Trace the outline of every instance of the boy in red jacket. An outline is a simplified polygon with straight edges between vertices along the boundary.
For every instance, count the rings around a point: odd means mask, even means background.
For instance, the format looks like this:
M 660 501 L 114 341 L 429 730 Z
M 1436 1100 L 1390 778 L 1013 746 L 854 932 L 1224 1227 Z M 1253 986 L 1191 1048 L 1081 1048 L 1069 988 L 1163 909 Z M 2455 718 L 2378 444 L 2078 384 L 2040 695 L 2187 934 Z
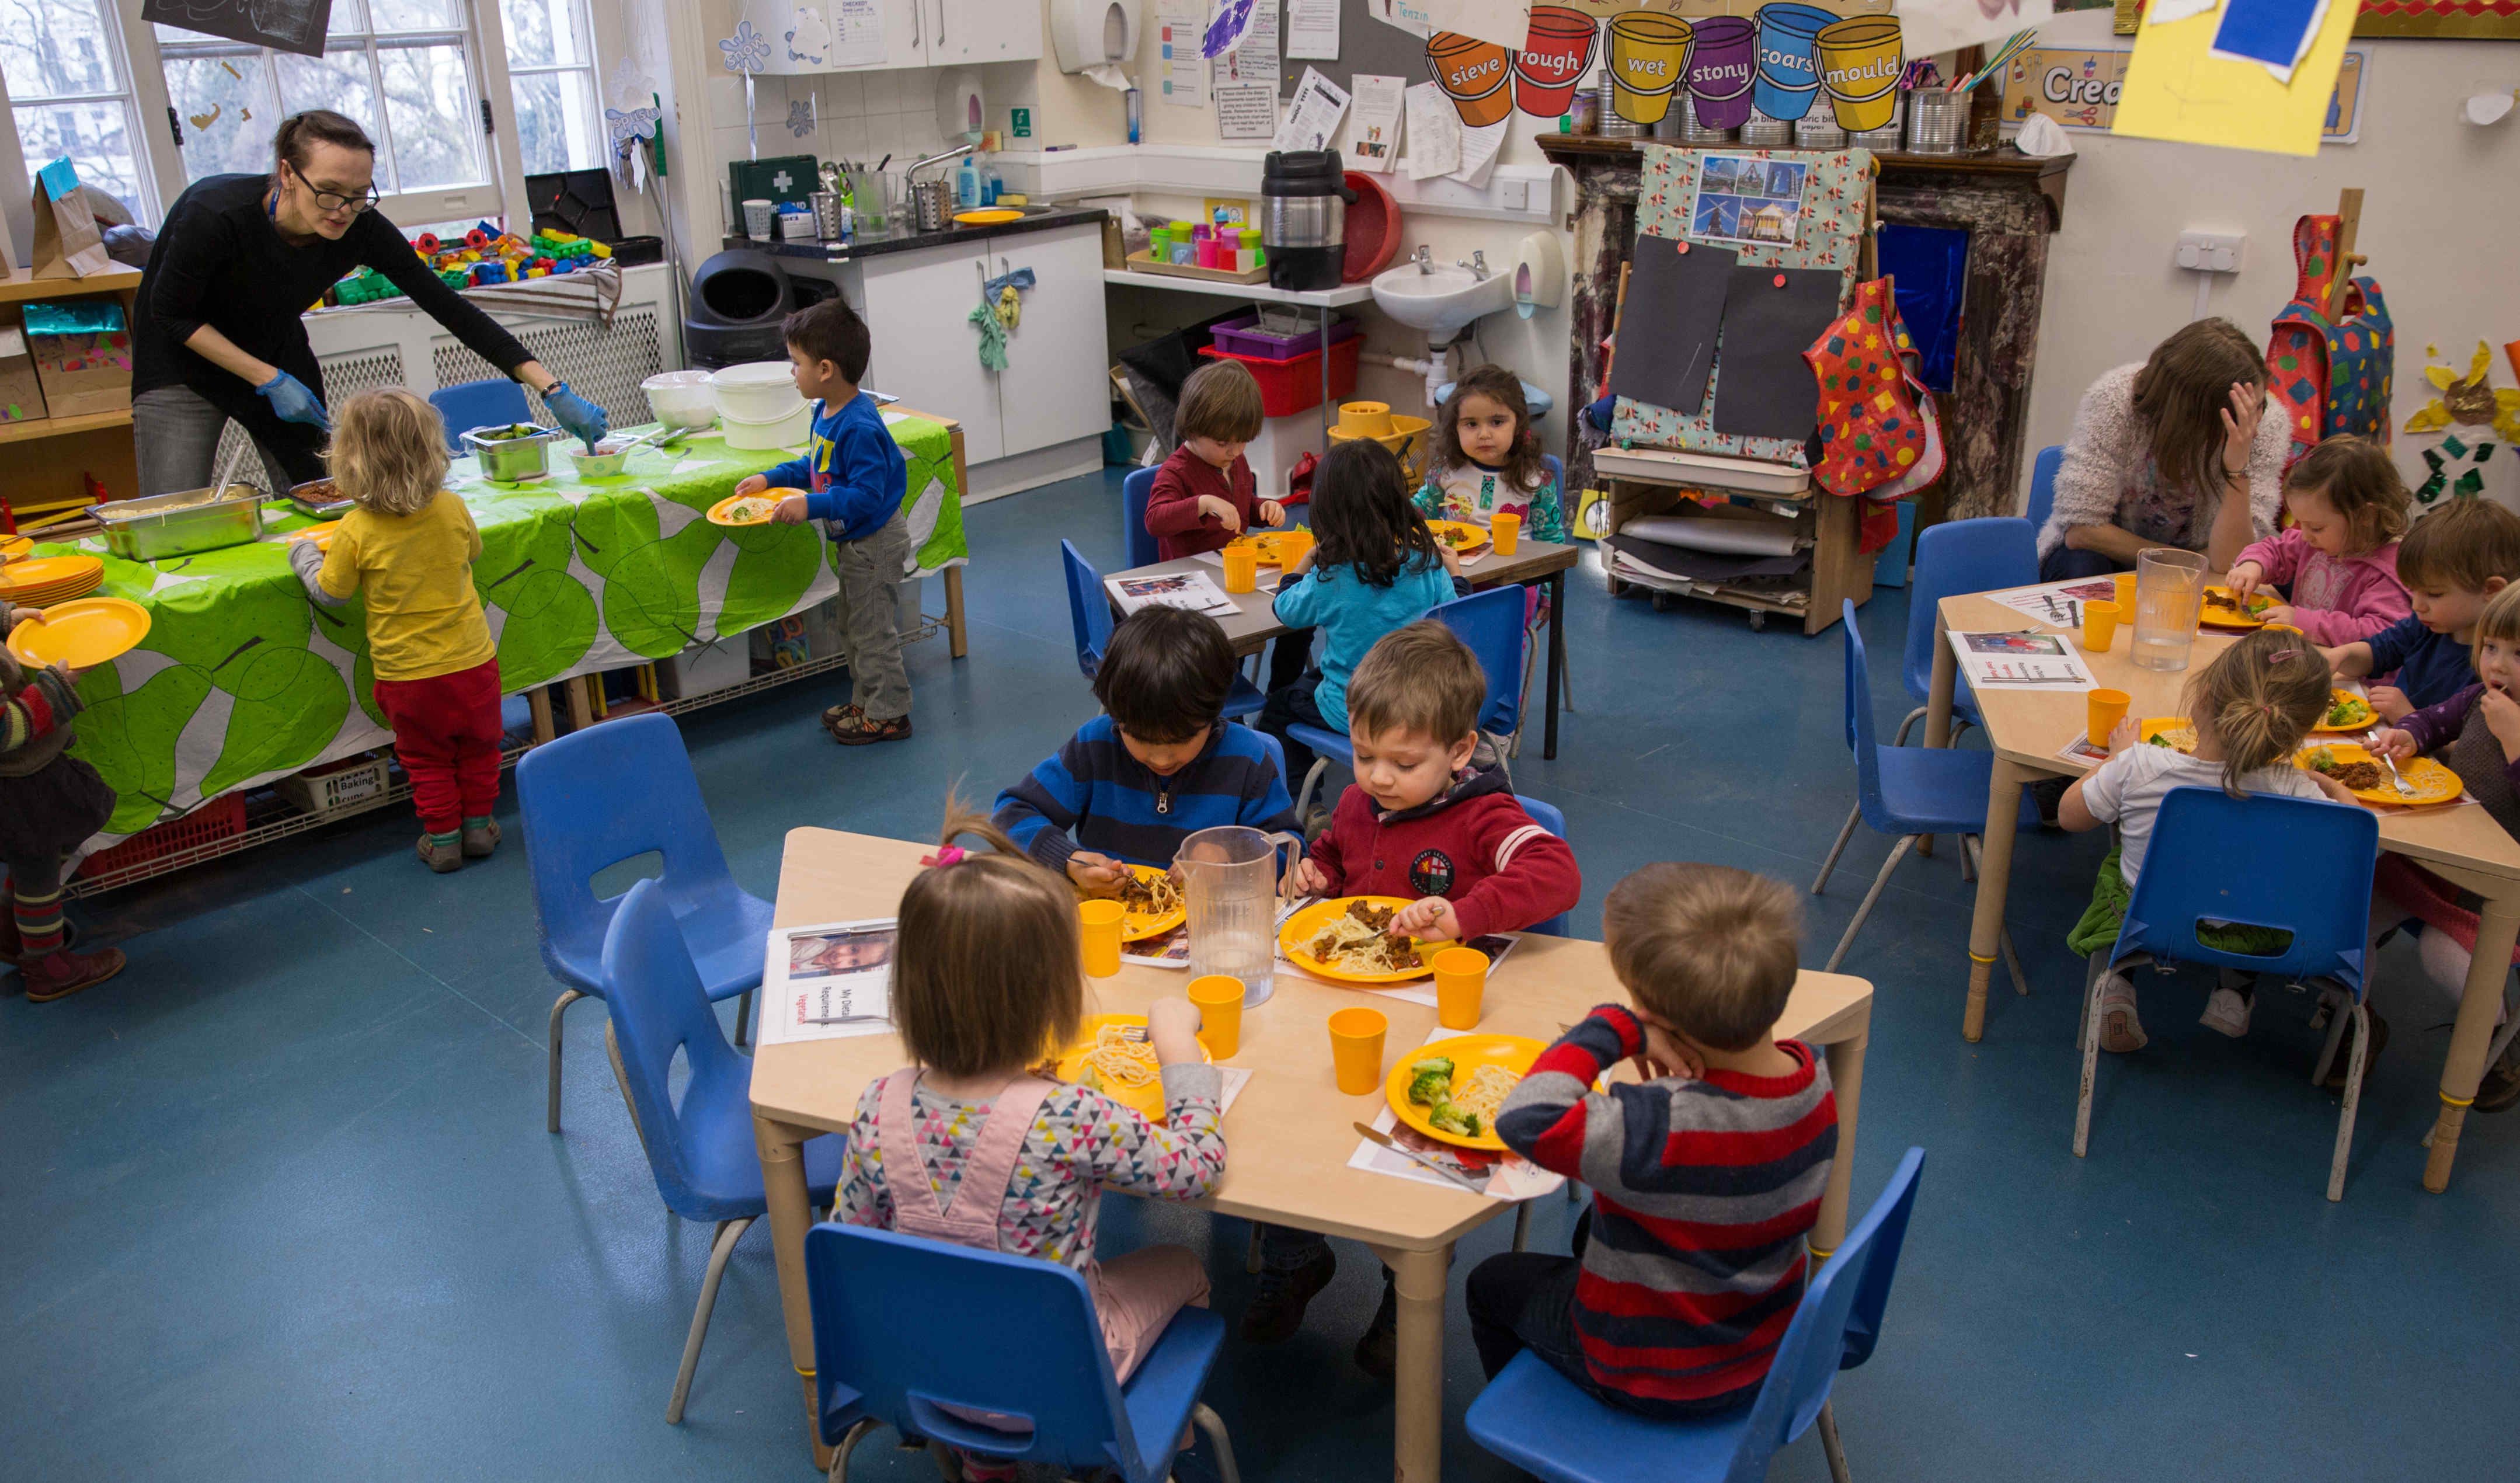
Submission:
M 1582 893 L 1580 871 L 1569 847 L 1534 822 L 1516 799 L 1494 746 L 1476 729 L 1487 683 L 1475 654 L 1442 623 L 1424 619 L 1384 636 L 1355 670 L 1347 696 L 1357 784 L 1342 794 L 1327 831 L 1287 876 L 1289 894 L 1376 895 L 1413 898 L 1390 929 L 1423 940 L 1460 940 L 1525 928 L 1573 908 Z M 1324 1236 L 1264 1226 L 1264 1269 L 1240 1328 L 1246 1342 L 1277 1342 L 1294 1334 L 1309 1301 L 1335 1274 L 1335 1258 Z M 1382 1304 L 1354 1353 L 1361 1368 L 1382 1379 L 1393 1375 L 1397 1306 L 1387 1273 Z

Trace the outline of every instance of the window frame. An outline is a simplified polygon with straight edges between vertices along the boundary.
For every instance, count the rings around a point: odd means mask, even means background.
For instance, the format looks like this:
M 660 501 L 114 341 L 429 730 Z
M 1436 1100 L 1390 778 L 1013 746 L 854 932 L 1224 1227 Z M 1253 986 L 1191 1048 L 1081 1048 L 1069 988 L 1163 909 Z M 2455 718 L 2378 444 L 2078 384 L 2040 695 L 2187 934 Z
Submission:
M 562 166 L 566 168 L 605 168 L 608 164 L 608 132 L 605 112 L 603 64 L 608 52 L 602 24 L 592 0 L 565 0 L 575 13 L 585 18 L 588 60 L 583 64 L 534 64 L 519 67 L 507 61 L 503 34 L 502 67 L 508 77 L 509 117 L 512 124 L 522 113 L 516 102 L 516 84 L 518 78 L 584 73 L 593 114 L 583 122 L 592 130 L 596 159 L 591 166 Z M 519 188 L 525 171 L 521 161 L 521 128 L 513 126 L 500 132 L 514 147 L 518 157 Z M 503 0 L 469 0 L 473 6 L 502 11 Z M 495 22 L 504 29 L 505 18 L 502 14 Z
M 128 38 L 139 10 L 135 0 L 96 0 L 105 38 L 124 71 L 127 91 L 120 94 L 86 95 L 45 102 L 81 102 L 127 99 L 132 114 L 134 144 L 145 195 L 161 191 L 149 139 L 151 114 L 144 86 L 149 80 L 132 55 Z M 22 253 L 32 252 L 31 190 L 12 187 L 0 201 L 0 249 L 6 249 L 13 268 Z M 15 117 L 16 100 L 10 95 L 5 75 L 0 75 L 0 184 L 27 180 L 31 176 Z M 164 196 L 130 203 L 143 222 L 154 227 L 173 198 Z M 161 76 L 156 79 L 160 94 L 163 90 Z

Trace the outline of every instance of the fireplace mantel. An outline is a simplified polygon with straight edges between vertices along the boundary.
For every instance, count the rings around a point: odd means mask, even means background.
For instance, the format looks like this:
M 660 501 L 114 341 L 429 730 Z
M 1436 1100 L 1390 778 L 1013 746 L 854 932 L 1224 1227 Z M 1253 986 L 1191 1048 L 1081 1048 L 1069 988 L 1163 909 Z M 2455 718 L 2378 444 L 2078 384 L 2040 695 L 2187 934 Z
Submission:
M 2071 157 L 2036 158 L 2008 147 L 1960 157 L 1878 154 L 1877 213 L 1880 221 L 1967 231 L 1970 237 L 1953 388 L 1939 399 L 1950 464 L 1941 483 L 1919 496 L 1921 521 L 2008 512 L 2021 482 L 2028 407 L 2049 236 L 2060 228 Z M 1574 237 L 1569 392 L 1579 405 L 1600 395 L 1603 338 L 1611 328 L 1620 273 L 1633 246 L 1643 154 L 1637 141 L 1558 134 L 1536 139 L 1547 157 L 1570 170 L 1576 183 L 1576 206 L 1567 224 Z M 1568 418 L 1567 488 L 1583 489 L 1596 483 L 1584 421 Z

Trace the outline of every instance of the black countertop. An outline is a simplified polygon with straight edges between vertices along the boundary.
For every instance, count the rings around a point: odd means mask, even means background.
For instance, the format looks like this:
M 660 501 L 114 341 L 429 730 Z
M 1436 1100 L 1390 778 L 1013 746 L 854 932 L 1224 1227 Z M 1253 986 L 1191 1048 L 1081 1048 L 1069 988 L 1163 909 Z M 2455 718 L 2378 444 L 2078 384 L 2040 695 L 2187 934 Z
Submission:
M 1107 212 L 1098 207 L 1053 207 L 1045 209 L 1024 208 L 1030 213 L 1015 221 L 976 226 L 953 226 L 937 232 L 904 234 L 845 243 L 826 241 L 757 241 L 736 234 L 722 239 L 726 249 L 753 249 L 781 257 L 838 262 L 878 255 L 1026 234 L 1084 224 L 1099 224 L 1107 218 Z

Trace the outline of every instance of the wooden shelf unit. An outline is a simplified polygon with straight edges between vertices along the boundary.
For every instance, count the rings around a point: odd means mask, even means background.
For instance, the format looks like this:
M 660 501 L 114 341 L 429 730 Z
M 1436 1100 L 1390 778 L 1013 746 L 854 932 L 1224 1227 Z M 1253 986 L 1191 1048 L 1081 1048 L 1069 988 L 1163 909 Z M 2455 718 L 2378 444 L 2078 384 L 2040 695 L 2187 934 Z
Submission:
M 1868 601 L 1874 585 L 1874 555 L 1860 551 L 1860 502 L 1815 488 L 1793 495 L 1755 490 L 1727 489 L 1705 479 L 1664 481 L 1603 472 L 1600 476 L 1609 493 L 1602 556 L 1608 591 L 1615 600 L 1626 586 L 1651 592 L 1658 608 L 1668 595 L 1688 596 L 1749 611 L 1753 628 L 1762 628 L 1771 612 L 1798 618 L 1806 636 L 1818 635 L 1839 619 L 1843 601 L 1851 599 L 1860 607 Z M 1811 563 L 1807 577 L 1795 589 L 1804 600 L 1796 604 L 1775 595 L 1788 588 L 1749 589 L 1716 581 L 1656 582 L 1616 574 L 1608 540 L 1631 520 L 1669 512 L 1682 504 L 1681 488 L 1727 496 L 1732 503 L 1718 510 L 1754 510 L 1758 519 L 1791 519 L 1798 548 L 1809 551 Z M 1712 518 L 1744 518 L 1710 512 Z
M 23 444 L 10 453 L 5 492 L 11 509 L 21 517 L 90 505 L 83 476 L 94 476 L 112 498 L 131 498 L 139 493 L 130 408 L 0 425 L 0 445 Z M 38 279 L 16 277 L 0 283 L 0 306 L 112 293 L 122 302 L 127 327 L 133 322 L 140 270 L 119 269 L 83 278 Z M 14 308 L 0 307 L 0 325 L 15 325 L 21 316 Z
M 5 424 L 0 424 L 0 444 L 22 442 L 105 429 L 130 427 L 133 423 L 133 413 L 126 408 L 108 412 Z

